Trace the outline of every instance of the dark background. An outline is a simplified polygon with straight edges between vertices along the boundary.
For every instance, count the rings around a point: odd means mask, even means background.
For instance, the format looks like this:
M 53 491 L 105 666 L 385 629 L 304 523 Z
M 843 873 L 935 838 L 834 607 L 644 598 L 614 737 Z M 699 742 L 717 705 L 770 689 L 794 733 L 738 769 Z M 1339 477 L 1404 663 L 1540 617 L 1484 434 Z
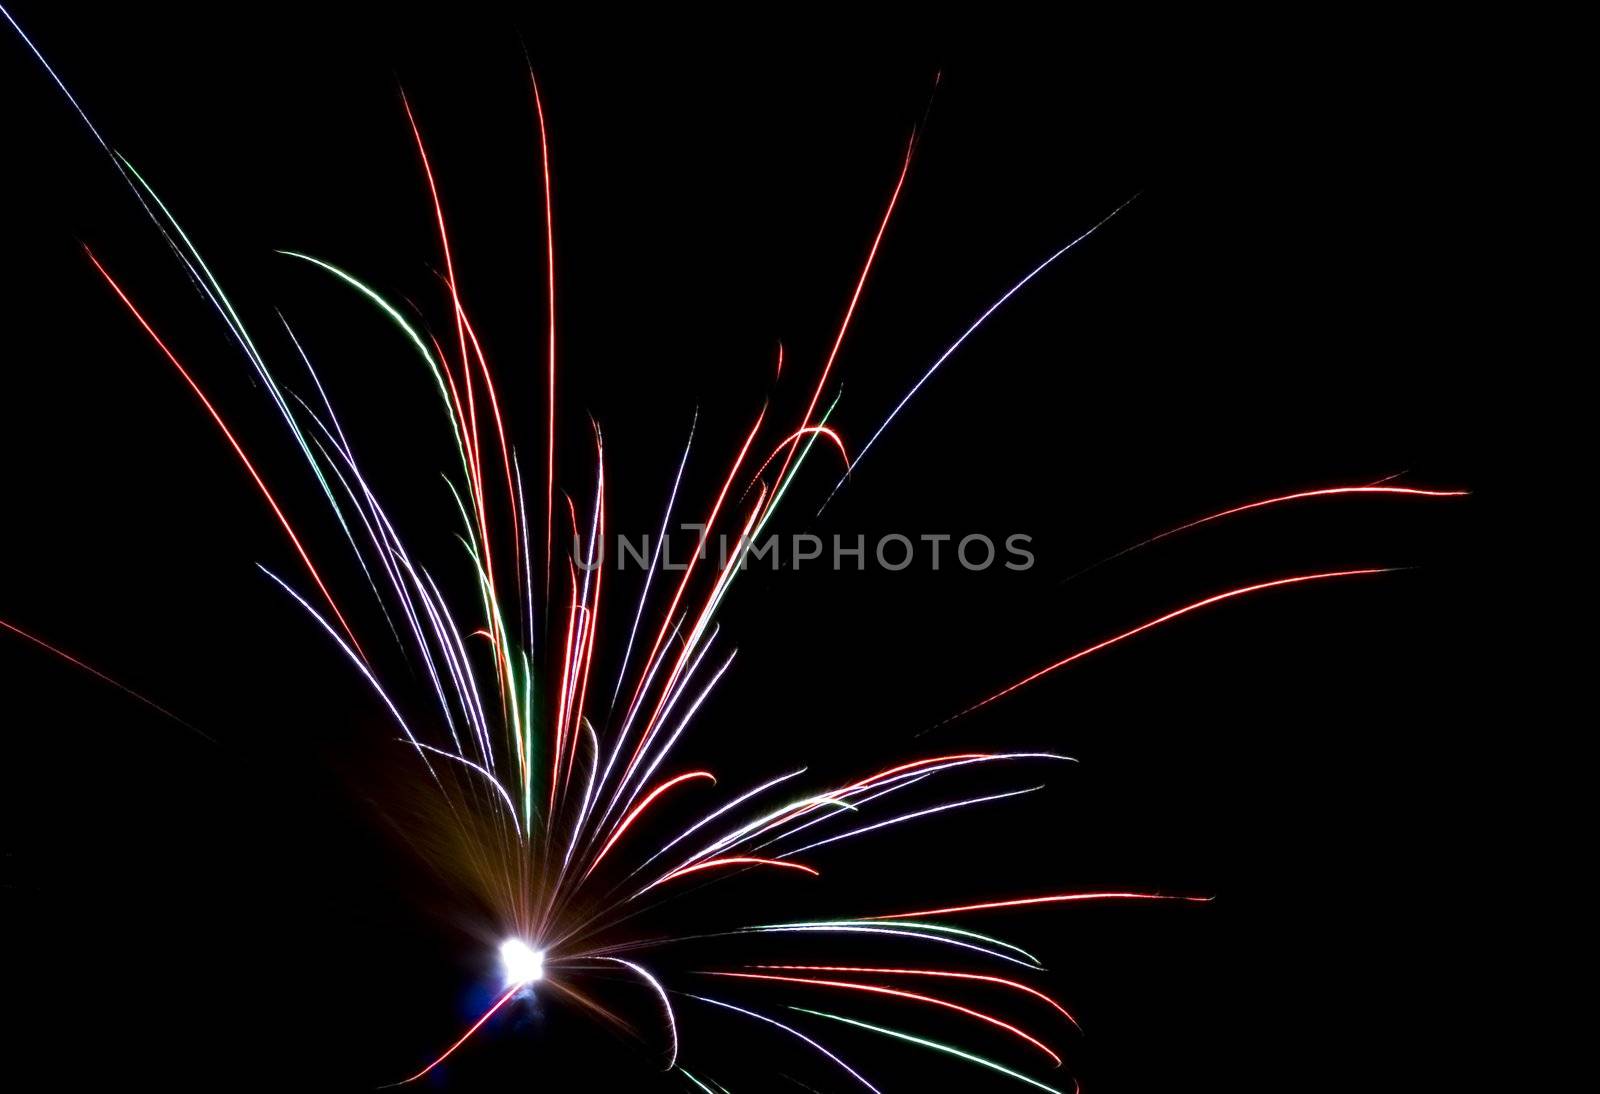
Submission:
M 799 416 L 937 71 L 941 80 L 904 196 L 836 373 L 846 395 L 833 422 L 858 446 L 939 351 L 1019 275 L 1136 191 L 1132 207 L 1017 297 L 922 392 L 820 521 L 807 520 L 835 475 L 821 451 L 777 523 L 781 531 L 1032 534 L 1034 570 L 751 574 L 723 614 L 738 659 L 682 756 L 745 786 L 803 760 L 824 780 L 931 750 L 1046 746 L 1081 759 L 1035 798 L 829 849 L 825 903 L 776 879 L 740 879 L 670 914 L 689 930 L 705 915 L 863 914 L 974 897 L 1109 887 L 1216 895 L 1212 905 L 1106 905 L 972 918 L 1042 954 L 1085 1034 L 1061 1036 L 1072 1073 L 1093 1091 L 1306 1085 L 1312 1079 L 1435 1078 L 1478 1020 L 1478 970 L 1457 942 L 1491 788 L 1462 729 L 1488 702 L 1479 601 L 1507 407 L 1486 397 L 1468 363 L 1494 352 L 1481 254 L 1466 231 L 1494 210 L 1495 72 L 1458 69 L 1437 39 L 1346 49 L 1322 28 L 1057 24 L 862 30 L 847 21 L 755 29 L 709 21 L 569 25 L 532 11 L 490 16 L 276 5 L 224 15 L 21 8 L 16 12 L 106 134 L 163 193 L 295 387 L 272 307 L 294 321 L 420 555 L 456 565 L 434 396 L 408 349 L 350 293 L 272 249 L 321 254 L 420 306 L 447 333 L 429 207 L 397 92 L 410 94 L 442 185 L 461 280 L 531 465 L 541 448 L 542 249 L 536 137 L 520 51 L 524 42 L 545 89 L 555 179 L 564 486 L 588 497 L 586 413 L 606 430 L 615 526 L 652 529 L 694 407 L 701 417 L 685 498 L 705 499 L 768 389 L 775 341 L 789 353 L 775 420 Z M 300 578 L 288 545 L 211 423 L 81 255 L 92 245 L 244 435 L 349 602 L 363 587 L 264 393 L 76 117 L 8 29 L 1 35 L 8 219 L 0 505 L 7 526 L 0 612 L 148 694 L 217 738 L 211 745 L 20 642 L 0 635 L 5 700 L 5 868 L 12 1059 L 52 1084 L 362 1089 L 403 1076 L 456 1036 L 493 978 L 492 961 L 384 822 L 371 771 L 404 765 L 380 710 L 335 651 L 252 565 Z M 646 1009 L 639 1045 L 559 1006 L 496 1024 L 444 1077 L 441 1089 L 553 1089 L 642 1090 L 686 1085 L 651 1073 L 660 1050 Z M 848 1089 L 850 1080 L 780 1033 L 682 1004 L 687 1065 L 736 1089 Z M 1378 564 L 1414 569 L 1237 601 L 1079 664 L 969 719 L 912 736 L 1053 658 L 1213 591 L 1298 572 Z M 1064 582 L 1118 549 L 1201 514 L 1301 487 L 1368 482 L 1397 473 L 1415 485 L 1475 488 L 1466 502 L 1337 499 L 1285 507 L 1197 530 Z M 823 1036 L 886 1089 L 1022 1089 L 980 1070 L 844 1029 Z M 903 1028 L 946 1029 L 935 1015 L 814 997 Z M 802 993 L 723 990 L 771 1013 Z M 960 792 L 1016 787 L 1013 774 L 966 777 Z M 616 621 L 601 640 L 608 682 L 624 637 Z M 634 573 L 610 594 L 631 614 Z M 1026 1058 L 955 1027 L 1010 1062 Z

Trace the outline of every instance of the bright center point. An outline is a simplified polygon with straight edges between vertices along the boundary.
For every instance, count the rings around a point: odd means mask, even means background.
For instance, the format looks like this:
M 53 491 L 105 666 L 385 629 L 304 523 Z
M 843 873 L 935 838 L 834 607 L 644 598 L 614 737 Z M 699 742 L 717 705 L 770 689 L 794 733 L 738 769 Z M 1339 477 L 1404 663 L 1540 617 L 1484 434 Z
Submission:
M 544 969 L 544 951 L 534 949 L 520 939 L 513 938 L 505 941 L 500 948 L 500 954 L 505 971 L 507 985 L 521 985 L 542 979 Z

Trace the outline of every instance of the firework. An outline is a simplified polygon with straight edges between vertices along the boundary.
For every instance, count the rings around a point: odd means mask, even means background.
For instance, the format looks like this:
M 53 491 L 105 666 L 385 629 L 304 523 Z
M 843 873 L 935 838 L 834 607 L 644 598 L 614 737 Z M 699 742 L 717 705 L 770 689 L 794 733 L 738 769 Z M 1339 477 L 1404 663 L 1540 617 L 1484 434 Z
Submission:
M 666 499 L 656 550 L 636 601 L 620 603 L 595 557 L 608 522 L 606 447 L 598 426 L 578 477 L 593 484 L 582 505 L 562 494 L 557 462 L 558 375 L 551 149 L 539 86 L 528 74 L 543 210 L 543 432 L 527 461 L 461 289 L 439 182 L 409 102 L 403 102 L 437 234 L 446 323 L 442 336 L 357 274 L 316 255 L 283 252 L 391 322 L 434 385 L 456 459 L 448 474 L 475 596 L 455 603 L 380 499 L 303 345 L 285 321 L 280 340 L 315 398 L 302 397 L 280 378 L 278 355 L 246 324 L 180 222 L 144 176 L 111 145 L 19 26 L 0 8 L 69 100 L 235 342 L 306 461 L 400 649 L 390 651 L 359 631 L 347 590 L 335 589 L 262 468 L 107 258 L 86 255 L 118 304 L 184 381 L 266 502 L 299 563 L 296 576 L 262 569 L 367 684 L 406 743 L 433 797 L 427 853 L 497 918 L 503 980 L 491 1004 L 452 1040 L 394 1068 L 406 1084 L 435 1073 L 517 1000 L 548 989 L 610 1022 L 609 995 L 638 991 L 659 1015 L 659 1028 L 646 1033 L 666 1069 L 697 1090 L 717 1089 L 681 1064 L 716 1066 L 713 1047 L 680 1040 L 677 1007 L 708 1007 L 816 1052 L 845 1082 L 877 1091 L 864 1066 L 845 1060 L 825 1039 L 843 1025 L 1052 1092 L 1072 1082 L 1032 1074 L 1064 1065 L 1058 1041 L 1078 1020 L 1040 984 L 1042 962 L 1010 942 L 945 920 L 995 910 L 1107 901 L 1207 901 L 1209 895 L 1114 891 L 985 896 L 948 877 L 949 898 L 928 909 L 893 910 L 869 892 L 830 892 L 840 918 L 791 921 L 754 914 L 741 926 L 673 936 L 651 925 L 661 906 L 686 892 L 760 873 L 797 886 L 826 886 L 829 847 L 959 810 L 990 808 L 1043 789 L 1037 781 L 980 796 L 941 789 L 973 769 L 1048 771 L 1071 757 L 1045 752 L 996 751 L 923 754 L 833 785 L 804 786 L 805 768 L 732 780 L 739 756 L 714 769 L 674 770 L 673 753 L 734 661 L 718 630 L 718 615 L 756 542 L 821 443 L 845 467 L 825 506 L 916 395 L 979 329 L 1042 272 L 1128 208 L 1131 196 L 1051 253 L 980 310 L 853 452 L 829 418 L 836 404 L 835 369 L 915 162 L 916 135 L 908 141 L 826 356 L 808 382 L 799 419 L 775 425 L 760 406 L 699 515 L 699 549 L 670 582 L 659 554 L 695 444 L 692 426 Z M 1293 574 L 1217 591 L 1055 659 L 951 716 L 959 719 L 1079 660 L 1193 612 L 1274 589 L 1385 573 L 1372 567 Z M 915 964 L 796 958 L 780 948 L 767 960 L 724 968 L 688 966 L 680 956 L 687 942 L 829 943 L 847 937 L 923 952 Z M 1017 1058 L 999 1059 L 881 1022 L 867 1007 L 884 999 L 1000 1033 Z M 1336 496 L 1444 499 L 1461 491 L 1360 483 L 1302 490 L 1206 514 L 1136 546 L 1257 508 Z M 695 800 L 705 809 L 682 830 L 657 823 L 664 803 Z M 121 684 L 17 624 L 0 626 L 114 685 Z M 797 1005 L 781 992 L 834 993 L 849 1015 Z M 707 994 L 721 983 L 766 991 L 761 1009 Z M 422 669 L 420 695 L 391 682 L 397 652 Z M 626 627 L 615 681 L 598 678 L 604 646 Z M 731 559 L 705 564 L 707 543 L 731 530 L 739 547 Z M 773 383 L 785 382 L 780 348 Z

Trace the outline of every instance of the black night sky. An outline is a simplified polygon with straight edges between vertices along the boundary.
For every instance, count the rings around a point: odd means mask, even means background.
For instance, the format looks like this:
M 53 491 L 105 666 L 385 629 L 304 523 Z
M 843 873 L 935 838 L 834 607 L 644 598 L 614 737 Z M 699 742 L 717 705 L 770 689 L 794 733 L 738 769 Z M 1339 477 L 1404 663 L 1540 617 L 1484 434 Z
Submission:
M 605 430 L 612 520 L 630 534 L 653 528 L 695 408 L 697 442 L 681 496 L 701 510 L 769 390 L 776 344 L 787 357 L 770 413 L 787 423 L 803 411 L 914 128 L 926 121 L 902 199 L 835 372 L 844 396 L 831 423 L 856 446 L 969 321 L 1028 269 L 1135 193 L 1127 210 L 1021 292 L 927 384 L 820 519 L 811 518 L 836 476 L 820 454 L 778 520 L 783 533 L 1032 536 L 1032 570 L 754 571 L 728 600 L 720 642 L 739 653 L 680 758 L 742 787 L 805 762 L 824 780 L 939 751 L 1034 748 L 1074 755 L 1077 766 L 969 779 L 974 794 L 1047 781 L 1046 792 L 830 850 L 822 896 L 780 878 L 742 877 L 666 913 L 665 929 L 691 933 L 703 917 L 861 914 L 990 896 L 1117 888 L 1216 896 L 1213 903 L 1051 908 L 959 920 L 1038 952 L 1084 1032 L 1048 1028 L 1068 1067 L 1050 1074 L 1009 1043 L 901 1004 L 718 986 L 760 1010 L 797 1002 L 954 1037 L 1066 1090 L 1304 1089 L 1311 1079 L 1359 1082 L 1395 1052 L 1419 1076 L 1462 1035 L 1474 979 L 1445 931 L 1447 896 L 1472 877 L 1483 786 L 1459 731 L 1481 701 L 1479 586 L 1496 489 L 1497 409 L 1462 364 L 1489 351 L 1478 257 L 1464 228 L 1485 216 L 1485 82 L 1399 39 L 1349 54 L 1319 29 L 984 20 L 868 30 L 815 13 L 762 27 L 702 15 L 553 19 L 531 5 L 492 14 L 321 4 L 93 11 L 35 3 L 10 6 L 111 141 L 162 193 L 279 361 L 289 362 L 273 308 L 293 321 L 415 548 L 463 584 L 434 393 L 394 331 L 349 293 L 276 249 L 327 256 L 447 326 L 434 224 L 399 94 L 409 95 L 438 174 L 460 279 L 524 452 L 542 452 L 542 203 L 524 47 L 545 91 L 553 166 L 561 362 L 560 481 L 582 506 L 592 490 L 589 415 Z M 83 257 L 89 245 L 213 395 L 353 603 L 365 586 L 266 393 L 66 101 L 7 25 L 0 34 L 7 201 L 0 498 L 6 526 L 0 616 L 64 647 L 205 729 L 207 742 L 10 635 L 1 634 L 10 1061 L 44 1089 L 367 1089 L 404 1077 L 460 1034 L 496 972 L 443 888 L 397 838 L 384 792 L 408 758 L 352 669 L 254 564 L 299 578 L 293 553 L 211 421 Z M 641 1036 L 617 1033 L 550 997 L 489 1028 L 425 1089 L 671 1091 L 649 1002 L 627 987 L 613 994 Z M 852 1090 L 850 1077 L 784 1034 L 682 1002 L 684 1064 L 733 1090 Z M 944 718 L 1062 655 L 1221 589 L 1300 573 L 1382 565 L 1397 572 L 1242 599 L 1129 641 L 949 726 Z M 824 1038 L 885 1090 L 1022 1090 L 1013 1080 L 865 1033 L 828 1029 Z M 1328 499 L 1241 515 L 1082 571 L 1165 528 L 1263 496 L 1397 476 L 1408 485 L 1473 489 L 1467 500 Z M 612 680 L 639 578 L 620 577 L 596 672 Z M 692 969 L 751 958 L 711 953 L 673 966 L 682 990 L 704 990 Z M 381 641 L 382 617 L 363 605 L 358 623 Z

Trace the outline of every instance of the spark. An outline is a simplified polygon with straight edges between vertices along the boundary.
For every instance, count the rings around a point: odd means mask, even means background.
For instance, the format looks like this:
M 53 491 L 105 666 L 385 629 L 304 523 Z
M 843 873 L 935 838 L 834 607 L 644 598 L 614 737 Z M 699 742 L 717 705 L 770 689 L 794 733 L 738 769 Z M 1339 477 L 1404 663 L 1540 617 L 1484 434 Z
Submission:
M 841 1058 L 820 1043 L 790 1026 L 769 1017 L 736 1005 L 707 997 L 685 993 L 691 999 L 737 1012 L 777 1027 L 808 1044 L 837 1064 L 865 1087 L 876 1094 L 881 1094 L 881 1091 Z
M 745 856 L 732 856 L 707 860 L 683 867 L 664 876 L 641 891 L 647 891 L 667 882 L 686 875 L 706 870 L 738 865 L 774 867 L 800 871 L 814 877 L 820 876 L 819 871 L 807 865 L 773 859 Z
M 957 1057 L 990 1069 L 1052 1094 L 1064 1094 L 1061 1091 L 990 1060 L 948 1045 L 918 1037 L 907 1033 L 828 1013 L 800 1007 L 790 1006 L 791 1010 L 844 1023 Z
M 827 358 L 822 368 L 809 403 L 800 420 L 802 427 L 810 425 L 823 391 L 837 359 L 891 219 L 902 192 L 911 164 L 917 137 L 914 133 L 907 146 L 899 175 L 861 271 Z M 776 477 L 779 482 L 783 481 L 793 459 L 793 448 Z M 798 439 L 797 435 L 789 441 L 791 445 Z
M 448 1048 L 432 1062 L 413 1075 L 391 1086 L 398 1086 L 410 1084 L 426 1076 L 451 1056 L 475 1034 L 487 1021 L 526 986 L 522 983 L 516 983 L 507 988 L 492 1006 L 487 1010 Z
M 615 963 L 625 967 L 640 977 L 656 994 L 663 1006 L 670 1042 L 669 1058 L 665 1070 L 670 1071 L 676 1064 L 679 1052 L 679 1046 L 676 1019 L 667 993 L 655 976 L 636 963 L 619 958 L 602 956 L 595 959 Z
M 893 923 L 877 923 L 866 920 L 843 920 L 764 925 L 745 929 L 745 933 L 825 933 L 870 934 L 946 945 L 978 953 L 1027 968 L 1042 969 L 1042 965 L 1035 956 L 1020 948 L 986 935 L 935 924 L 897 922 Z M 963 939 L 974 938 L 1020 955 L 1025 961 Z
M 703 817 L 659 849 L 635 869 L 635 873 L 647 866 L 671 848 L 707 824 L 770 788 L 804 773 L 807 769 L 799 768 L 757 786 Z
M 508 814 L 520 840 L 522 833 L 515 803 L 508 792 L 491 771 L 479 764 L 463 756 L 420 741 L 409 741 L 417 747 L 460 763 L 482 776 L 496 791 L 507 807 Z
M 1117 900 L 1153 900 L 1204 903 L 1210 902 L 1210 897 L 1171 895 L 1143 892 L 1124 892 L 1114 891 L 1061 894 L 951 906 L 932 909 L 864 917 L 870 921 L 898 920 L 1013 907 L 1092 901 Z
M 1435 498 L 1464 497 L 1470 494 L 1465 490 L 1439 490 L 1396 486 L 1366 485 L 1362 486 L 1345 486 L 1306 490 L 1260 500 L 1221 511 L 1189 522 L 1152 537 L 1127 549 L 1131 551 L 1205 524 L 1238 514 L 1262 508 L 1305 499 L 1346 495 L 1384 495 Z
M 785 856 L 801 854 L 812 849 L 913 820 L 974 805 L 1007 799 L 1034 792 L 1043 788 L 1041 786 L 1025 789 L 983 796 L 939 805 L 895 817 L 817 841 L 792 851 L 785 852 Z
M 143 695 L 87 663 L 14 624 L 0 618 L 0 627 L 39 647 L 126 694 L 143 704 L 208 740 L 215 741 L 212 737 Z
M 830 987 L 886 996 L 933 1005 L 958 1012 L 1006 1031 L 1034 1046 L 1050 1058 L 1058 1068 L 1062 1062 L 1060 1056 L 1040 1040 L 1023 1030 L 992 1015 L 934 996 L 859 982 L 753 973 L 711 972 L 706 975 L 757 981 L 792 983 L 823 987 Z
M 1065 657 L 1031 674 L 952 716 L 946 722 L 964 717 L 1071 663 L 1188 614 L 1218 603 L 1269 589 L 1317 581 L 1392 572 L 1392 568 L 1363 568 L 1307 574 L 1258 583 L 1229 590 L 1200 600 L 1165 614 Z
M 135 305 L 121 286 L 110 274 L 91 251 L 85 247 L 87 257 L 146 333 L 175 368 L 201 402 L 232 448 L 272 510 L 306 568 L 358 654 L 365 660 L 359 643 L 297 533 L 273 494 L 229 426 L 204 391 Z
M 549 568 L 553 552 L 553 506 L 555 475 L 556 417 L 556 378 L 557 374 L 555 276 L 552 191 L 547 126 L 538 82 L 530 67 L 529 75 L 538 122 L 544 213 L 547 301 L 547 415 L 546 430 L 547 444 L 546 537 L 545 546 L 547 599 L 549 583 Z
M 543 951 L 535 949 L 519 938 L 510 938 L 503 942 L 499 950 L 508 987 L 519 987 L 541 979 L 544 975 L 545 955 Z
M 1013 296 L 1058 259 L 1086 240 L 1121 212 L 1140 195 L 1136 194 L 1123 202 L 1095 224 L 1049 256 L 994 301 L 954 342 L 950 344 L 907 392 L 861 447 L 846 473 L 834 486 L 818 511 L 818 516 L 847 480 L 850 472 L 858 465 L 878 439 L 916 394 L 967 339 Z
M 605 857 L 616 843 L 638 818 L 658 797 L 679 784 L 698 779 L 708 779 L 715 785 L 716 779 L 712 773 L 705 771 L 691 771 L 668 780 L 655 788 L 619 822 L 613 833 L 592 862 L 585 876 L 593 871 Z
M 1188 522 L 1128 546 L 1077 572 L 1063 581 L 1070 581 L 1136 551 L 1197 527 L 1242 513 L 1301 500 L 1350 495 L 1368 495 L 1428 498 L 1453 498 L 1470 496 L 1470 491 L 1430 489 L 1382 485 L 1396 476 L 1391 476 L 1376 483 L 1303 490 L 1259 500 L 1229 508 Z
M 718 1094 L 714 1090 L 692 1074 L 686 1070 L 679 1068 L 678 1070 L 691 1082 L 698 1088 L 706 1094 Z
M 762 970 L 819 972 L 940 978 L 963 980 L 1001 985 L 1026 994 L 1045 1002 L 1076 1027 L 1082 1028 L 1075 1016 L 1053 997 L 1024 983 L 998 976 L 946 970 L 934 970 L 911 968 L 809 965 L 758 965 L 750 967 Z

